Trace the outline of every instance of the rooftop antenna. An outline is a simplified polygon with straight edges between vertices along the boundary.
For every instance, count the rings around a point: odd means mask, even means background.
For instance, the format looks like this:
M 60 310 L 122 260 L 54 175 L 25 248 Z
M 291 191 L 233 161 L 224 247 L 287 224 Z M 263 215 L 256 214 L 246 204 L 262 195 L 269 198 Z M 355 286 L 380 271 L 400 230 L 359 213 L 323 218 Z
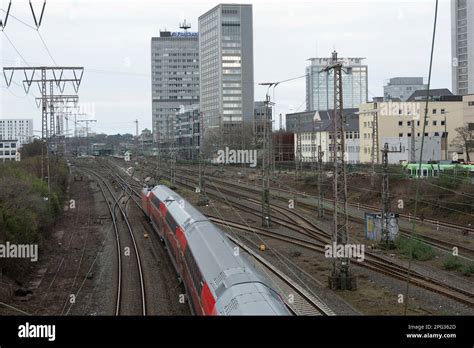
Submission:
M 184 19 L 183 23 L 180 23 L 180 28 L 185 30 L 186 33 L 188 29 L 191 28 L 191 24 L 186 22 L 186 19 Z

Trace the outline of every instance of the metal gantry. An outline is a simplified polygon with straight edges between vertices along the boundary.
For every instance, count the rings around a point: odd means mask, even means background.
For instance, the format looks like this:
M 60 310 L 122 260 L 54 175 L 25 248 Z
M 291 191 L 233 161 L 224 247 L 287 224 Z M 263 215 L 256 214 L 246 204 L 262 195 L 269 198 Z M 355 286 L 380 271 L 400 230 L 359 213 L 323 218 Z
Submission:
M 334 89 L 334 115 L 333 119 L 334 131 L 332 138 L 332 154 L 334 167 L 333 172 L 333 189 L 334 199 L 332 243 L 345 248 L 348 240 L 347 190 L 345 156 L 345 141 L 344 126 L 345 122 L 343 110 L 343 87 L 342 80 L 343 64 L 337 58 L 337 51 L 332 52 L 332 62 L 321 71 L 333 71 Z M 356 279 L 350 271 L 350 260 L 345 254 L 342 258 L 333 256 L 333 263 L 332 272 L 328 279 L 328 284 L 331 289 L 347 289 L 351 290 L 356 288 Z
M 271 158 L 272 154 L 271 147 L 271 139 L 272 134 L 271 123 L 269 128 L 269 106 L 271 105 L 270 98 L 268 91 L 272 84 L 270 84 L 267 91 L 265 102 L 265 113 L 263 145 L 262 166 L 262 226 L 266 227 L 270 227 L 272 223 L 271 217 L 270 196 L 270 180 Z
M 87 154 L 91 153 L 90 152 L 90 147 L 89 130 L 89 123 L 93 122 L 97 122 L 97 120 L 93 119 L 82 119 L 84 120 L 79 120 L 76 122 L 85 122 L 86 126 L 85 128 L 86 130 L 86 136 Z
M 320 145 L 318 145 L 318 193 L 319 197 L 318 208 L 318 216 L 321 218 L 325 217 L 324 216 L 324 200 L 323 181 L 322 183 L 323 175 L 323 161 L 324 151 L 322 151 L 321 138 L 321 132 L 319 136 L 320 140 Z
M 383 155 L 382 158 L 383 169 L 382 192 L 382 213 L 381 220 L 382 228 L 381 241 L 384 246 L 388 248 L 393 247 L 393 242 L 390 238 L 389 227 L 389 218 L 391 208 L 390 204 L 389 185 L 388 162 L 388 153 L 401 153 L 401 144 L 399 150 L 389 150 L 389 144 L 385 142 L 383 150 L 381 150 Z
M 55 133 L 55 121 L 54 106 L 55 102 L 69 100 L 73 99 L 77 103 L 78 98 L 77 94 L 68 96 L 63 94 L 66 83 L 70 81 L 76 93 L 77 93 L 82 80 L 84 67 L 58 67 L 38 66 L 34 67 L 28 66 L 23 67 L 3 67 L 3 73 L 7 87 L 11 85 L 15 71 L 22 71 L 25 79 L 22 81 L 25 93 L 28 93 L 33 83 L 37 83 L 41 96 L 35 99 L 38 107 L 41 106 L 42 116 L 42 125 L 41 136 L 43 144 L 46 150 L 42 157 L 42 179 L 47 180 L 49 188 L 50 182 L 50 174 L 44 175 L 45 169 L 49 172 L 49 154 L 52 150 L 51 141 Z M 59 89 L 59 93 L 54 94 L 54 85 Z M 39 22 L 35 20 L 38 28 L 41 23 L 42 13 Z M 64 75 L 69 73 L 71 77 L 66 79 Z M 48 131 L 48 116 L 50 117 L 49 132 Z M 40 78 L 35 78 L 36 73 L 40 74 Z M 49 95 L 48 92 L 48 83 L 49 85 Z
M 372 111 L 373 115 L 372 126 L 372 144 L 371 163 L 372 167 L 371 186 L 374 187 L 375 183 L 375 167 L 379 162 L 379 153 L 378 130 L 378 115 L 377 104 L 375 101 L 374 106 L 374 110 Z
M 199 127 L 200 145 L 198 151 L 199 151 L 198 156 L 199 156 L 198 160 L 199 168 L 199 185 L 198 190 L 199 192 L 198 205 L 203 206 L 209 204 L 209 200 L 206 193 L 205 172 L 205 167 L 202 162 L 203 158 L 202 153 L 202 141 L 204 133 L 204 128 L 203 119 L 204 113 L 200 111 L 199 118 L 200 116 Z

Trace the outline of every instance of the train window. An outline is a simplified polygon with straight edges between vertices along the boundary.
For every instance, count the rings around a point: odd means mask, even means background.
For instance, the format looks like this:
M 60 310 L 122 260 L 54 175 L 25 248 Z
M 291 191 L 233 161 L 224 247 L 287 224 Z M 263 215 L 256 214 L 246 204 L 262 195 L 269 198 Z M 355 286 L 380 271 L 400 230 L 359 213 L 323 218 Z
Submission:
M 435 169 L 433 172 L 433 176 L 438 176 L 438 170 Z
M 423 177 L 424 177 L 428 176 L 428 172 L 427 169 L 423 169 Z
M 171 231 L 174 233 L 176 233 L 176 230 L 177 224 L 171 215 L 172 214 L 167 213 L 166 216 L 166 220 L 169 226 Z
M 198 293 L 201 289 L 202 278 L 201 275 L 194 258 L 192 254 L 189 249 L 190 248 L 186 248 L 185 253 L 185 258 L 191 278 Z
M 419 169 L 415 170 L 417 171 L 417 177 L 420 177 L 420 170 Z
M 153 205 L 157 208 L 159 208 L 159 204 L 160 202 L 158 198 L 154 195 L 152 195 L 151 201 Z

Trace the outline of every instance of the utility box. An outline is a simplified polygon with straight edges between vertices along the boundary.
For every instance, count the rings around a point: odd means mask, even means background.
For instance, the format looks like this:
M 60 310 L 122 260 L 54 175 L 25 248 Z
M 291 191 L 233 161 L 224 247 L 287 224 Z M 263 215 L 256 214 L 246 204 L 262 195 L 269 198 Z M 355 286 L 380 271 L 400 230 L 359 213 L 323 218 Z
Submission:
M 379 242 L 382 240 L 382 214 L 378 213 L 365 213 L 365 237 L 367 240 L 371 240 Z M 399 223 L 398 225 L 399 218 L 399 214 L 393 213 L 388 213 L 388 225 L 389 241 L 394 241 L 398 235 L 399 231 Z

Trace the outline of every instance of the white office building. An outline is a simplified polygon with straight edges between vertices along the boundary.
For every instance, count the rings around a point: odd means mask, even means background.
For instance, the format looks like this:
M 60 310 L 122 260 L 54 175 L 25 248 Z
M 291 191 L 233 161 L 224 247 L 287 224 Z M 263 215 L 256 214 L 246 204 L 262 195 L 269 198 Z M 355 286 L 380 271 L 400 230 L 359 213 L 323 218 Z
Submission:
M 16 140 L 4 139 L 6 140 L 0 140 L 0 163 L 2 163 L 8 161 L 19 161 L 20 159 L 20 155 L 18 151 L 19 147 L 19 142 Z
M 13 139 L 18 140 L 18 146 L 21 147 L 25 144 L 32 142 L 33 138 L 33 119 L 0 119 L 0 140 L 9 140 Z

